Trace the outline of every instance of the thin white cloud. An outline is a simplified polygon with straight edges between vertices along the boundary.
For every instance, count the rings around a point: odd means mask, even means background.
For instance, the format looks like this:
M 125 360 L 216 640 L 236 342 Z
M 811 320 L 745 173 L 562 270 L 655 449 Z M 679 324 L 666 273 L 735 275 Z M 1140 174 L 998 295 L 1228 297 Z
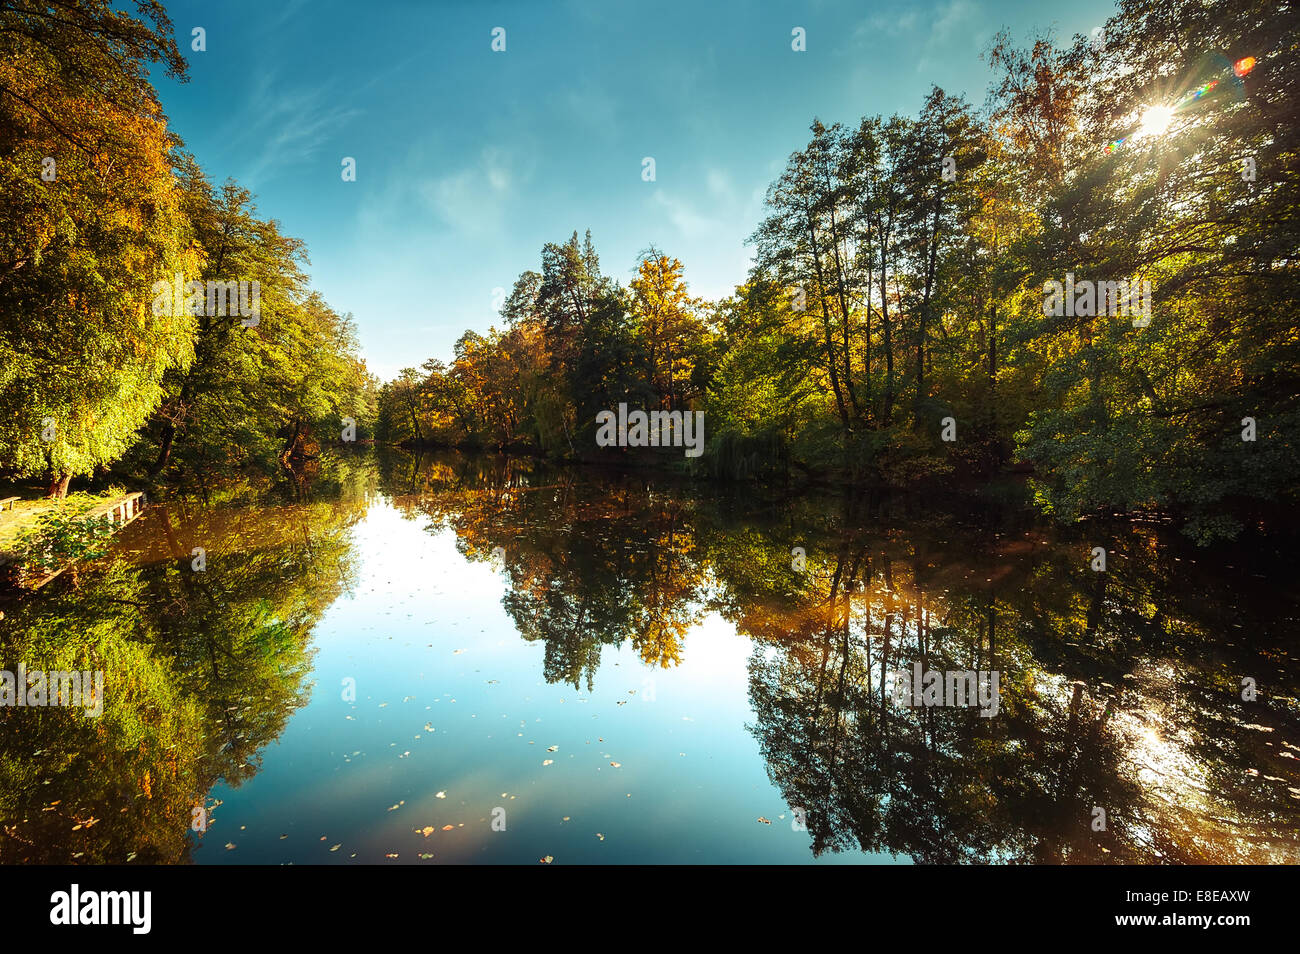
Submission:
M 444 224 L 466 236 L 479 236 L 494 232 L 502 226 L 507 207 L 514 194 L 513 186 L 516 181 L 529 175 L 529 170 L 516 163 L 511 155 L 497 147 L 488 147 L 481 152 L 478 162 L 442 176 L 416 180 L 415 193 Z
M 719 228 L 719 222 L 699 212 L 695 204 L 687 200 L 669 195 L 667 191 L 661 189 L 654 192 L 653 201 L 665 210 L 669 221 L 683 237 L 690 239 L 697 238 L 711 234 Z
M 240 122 L 229 125 L 226 134 L 234 149 L 254 156 L 238 178 L 255 189 L 259 181 L 287 167 L 312 159 L 327 143 L 337 140 L 340 132 L 360 111 L 342 103 L 325 88 L 284 89 L 277 87 L 276 74 L 269 72 L 262 75 L 245 108 L 240 110 Z

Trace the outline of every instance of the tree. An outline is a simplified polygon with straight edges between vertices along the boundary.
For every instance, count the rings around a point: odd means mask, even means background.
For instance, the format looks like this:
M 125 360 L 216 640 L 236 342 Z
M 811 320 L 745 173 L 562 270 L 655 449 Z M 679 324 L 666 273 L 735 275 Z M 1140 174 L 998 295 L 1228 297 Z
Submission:
M 168 74 L 183 80 L 186 69 L 172 39 L 170 23 L 159 2 L 139 0 L 136 17 L 103 0 L 51 6 L 27 0 L 0 2 L 0 465 L 21 475 L 48 474 L 51 495 L 65 495 L 71 476 L 88 474 L 122 454 L 162 397 L 161 380 L 166 371 L 187 367 L 192 355 L 192 316 L 154 313 L 150 288 L 156 279 L 195 273 L 198 257 L 187 247 L 180 195 L 171 171 L 173 145 L 146 70 L 160 62 Z

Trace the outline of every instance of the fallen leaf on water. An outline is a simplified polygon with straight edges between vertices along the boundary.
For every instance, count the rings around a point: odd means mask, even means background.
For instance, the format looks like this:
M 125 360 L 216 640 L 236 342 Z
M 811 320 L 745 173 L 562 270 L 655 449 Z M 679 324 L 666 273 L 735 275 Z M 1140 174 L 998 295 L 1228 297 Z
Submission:
M 553 760 L 549 759 L 547 759 L 542 762 L 543 766 L 547 766 L 548 765 L 553 764 Z
M 399 857 L 398 853 L 386 853 L 385 857 L 387 858 L 394 859 Z
M 450 831 L 454 829 L 454 826 L 450 825 L 446 825 L 441 829 L 444 831 Z
M 228 850 L 234 850 L 237 846 L 233 843 L 227 843 L 224 847 Z
M 333 846 L 329 849 L 330 852 L 334 852 L 338 850 L 341 846 L 341 843 Z
M 433 858 L 435 856 L 431 853 L 421 853 L 417 856 L 422 860 L 428 860 Z
M 611 767 L 613 767 L 617 768 L 621 767 L 621 763 L 615 761 L 611 761 L 610 763 Z
M 603 841 L 605 836 L 601 833 L 596 833 L 596 836 L 599 840 Z
M 763 824 L 770 825 L 771 821 L 763 816 L 759 816 L 757 821 Z
M 549 752 L 553 752 L 557 751 L 558 747 L 557 745 L 552 745 L 547 748 L 548 753 Z
M 441 799 L 446 799 L 446 791 L 440 791 L 436 793 L 435 797 Z
M 551 864 L 553 861 L 553 856 L 547 855 L 540 859 L 539 858 L 539 863 L 546 864 Z

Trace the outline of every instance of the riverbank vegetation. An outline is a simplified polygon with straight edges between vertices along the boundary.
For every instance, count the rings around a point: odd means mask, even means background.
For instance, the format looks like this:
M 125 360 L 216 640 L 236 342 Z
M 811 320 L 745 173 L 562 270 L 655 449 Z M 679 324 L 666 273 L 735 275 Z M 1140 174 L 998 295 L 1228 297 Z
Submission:
M 1030 472 L 1038 506 L 1065 519 L 1101 512 L 1170 511 L 1200 540 L 1232 534 L 1295 501 L 1295 429 L 1300 420 L 1296 261 L 1297 235 L 1296 22 L 1255 2 L 1217 2 L 1211 16 L 1199 7 L 1125 0 L 1100 37 L 1078 37 L 1064 48 L 1043 37 L 1021 50 L 1004 34 L 988 50 L 995 83 L 983 109 L 935 88 L 915 116 L 869 116 L 852 125 L 812 123 L 810 140 L 767 191 L 767 215 L 752 235 L 755 266 L 731 296 L 710 303 L 691 296 L 684 263 L 656 247 L 643 252 L 635 278 L 625 288 L 604 275 L 590 234 L 544 246 L 538 269 L 522 273 L 501 310 L 502 328 L 464 334 L 450 363 L 432 359 L 382 386 L 377 427 L 380 438 L 409 444 L 520 448 L 567 458 L 627 457 L 628 451 L 596 449 L 596 413 L 623 403 L 648 410 L 705 410 L 709 446 L 698 467 L 713 476 L 761 477 L 800 471 L 837 483 L 981 483 L 1007 470 Z M 1149 311 L 1097 300 L 1094 286 L 1111 282 L 1152 288 Z M 1044 308 L 1050 283 L 1073 285 L 1089 289 L 1063 309 Z
M 259 212 L 251 192 L 234 181 L 214 185 L 165 119 L 149 71 L 184 80 L 187 68 L 161 5 L 84 0 L 59 5 L 7 0 L 0 12 L 0 473 L 65 495 L 73 478 L 175 480 L 241 469 L 294 470 L 348 430 L 355 439 L 524 451 L 566 459 L 629 459 L 629 448 L 597 448 L 596 414 L 618 408 L 705 413 L 708 450 L 695 462 L 661 452 L 655 462 L 723 479 L 809 479 L 842 486 L 982 486 L 1011 471 L 1029 474 L 1037 506 L 1066 520 L 1095 513 L 1165 511 L 1203 541 L 1262 524 L 1296 503 L 1295 429 L 1300 420 L 1300 334 L 1297 327 L 1296 17 L 1254 0 L 1220 0 L 1212 8 L 1123 0 L 1101 35 L 1020 46 L 1004 33 L 987 50 L 993 86 L 981 107 L 935 87 L 914 114 L 812 124 L 810 137 L 771 186 L 750 240 L 755 263 L 729 296 L 709 302 L 691 293 L 685 264 L 666 249 L 647 247 L 626 287 L 604 273 L 591 233 L 547 244 L 505 298 L 499 328 L 464 333 L 448 362 L 434 357 L 380 386 L 360 359 L 355 324 L 310 287 L 305 246 Z M 1129 315 L 1100 287 L 1150 283 L 1149 314 Z M 157 286 L 198 286 L 193 304 L 159 308 Z M 1044 307 L 1047 288 L 1076 282 L 1083 292 L 1062 311 Z M 240 311 L 214 300 L 214 285 L 240 282 Z M 257 315 L 243 314 L 245 283 L 259 288 Z
M 305 246 L 259 215 L 251 193 L 232 181 L 214 187 L 167 122 L 148 75 L 151 68 L 183 80 L 187 71 L 165 11 L 153 1 L 126 7 L 99 0 L 60 4 L 15 0 L 0 4 L 0 467 L 10 478 L 43 480 L 51 496 L 63 497 L 73 477 L 199 473 L 312 456 L 315 432 L 340 430 L 345 416 L 357 422 L 360 438 L 367 437 L 375 384 L 359 357 L 352 318 L 337 313 L 308 285 Z M 253 320 L 213 296 L 213 285 L 260 288 L 260 311 Z M 202 283 L 195 307 L 157 307 L 158 284 Z

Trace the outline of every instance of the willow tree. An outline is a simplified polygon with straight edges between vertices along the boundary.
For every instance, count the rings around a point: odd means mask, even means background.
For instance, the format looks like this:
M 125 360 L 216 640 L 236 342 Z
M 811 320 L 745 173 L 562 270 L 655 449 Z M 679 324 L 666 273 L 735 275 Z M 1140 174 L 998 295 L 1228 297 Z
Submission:
M 28 0 L 0 2 L 0 465 L 21 476 L 48 475 L 51 495 L 65 495 L 70 480 L 120 456 L 160 399 L 162 374 L 191 360 L 192 316 L 153 313 L 150 287 L 159 277 L 196 271 L 172 170 L 173 142 L 146 70 L 159 63 L 170 77 L 185 79 L 185 64 L 174 44 L 171 25 L 160 4 L 139 0 L 135 16 L 104 0 L 49 5 Z

